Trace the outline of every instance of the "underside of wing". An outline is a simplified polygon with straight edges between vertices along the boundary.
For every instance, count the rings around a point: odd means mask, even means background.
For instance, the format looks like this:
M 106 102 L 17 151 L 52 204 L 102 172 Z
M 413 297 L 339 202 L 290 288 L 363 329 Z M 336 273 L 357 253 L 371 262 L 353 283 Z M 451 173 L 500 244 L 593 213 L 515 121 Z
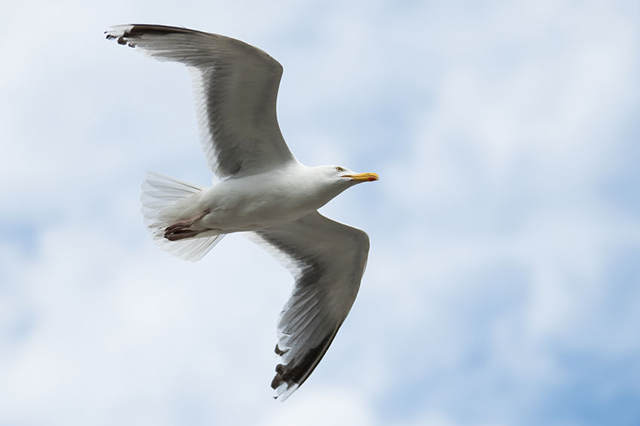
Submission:
M 279 358 L 275 376 L 271 385 L 276 391 L 276 398 L 284 399 L 301 386 L 320 362 L 349 312 L 357 294 L 368 256 L 369 242 L 367 235 L 362 231 L 328 219 L 315 212 L 292 223 L 255 232 L 293 272 L 296 280 L 294 288 L 282 311 L 278 324 L 278 341 L 275 350 Z
M 106 32 L 107 38 L 143 51 L 156 59 L 181 62 L 191 68 L 203 149 L 211 169 L 218 177 L 243 176 L 261 173 L 281 166 L 294 159 L 283 138 L 277 121 L 276 108 L 277 95 L 283 67 L 265 52 L 241 41 L 224 36 L 181 28 L 156 25 L 123 25 L 114 27 Z

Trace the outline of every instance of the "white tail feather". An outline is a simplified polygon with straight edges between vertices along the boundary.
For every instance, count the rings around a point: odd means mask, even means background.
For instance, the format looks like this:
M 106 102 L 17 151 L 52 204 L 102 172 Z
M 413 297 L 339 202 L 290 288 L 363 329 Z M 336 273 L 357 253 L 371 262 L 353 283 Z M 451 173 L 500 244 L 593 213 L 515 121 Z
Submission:
M 194 237 L 174 241 L 170 241 L 163 236 L 166 228 L 179 220 L 184 219 L 185 211 L 195 204 L 194 198 L 202 192 L 203 188 L 171 177 L 157 172 L 148 172 L 145 180 L 142 185 L 142 191 L 141 198 L 144 221 L 152 234 L 155 243 L 165 251 L 184 260 L 197 261 L 206 255 L 222 238 L 226 234 L 219 234 L 214 231 L 204 232 Z

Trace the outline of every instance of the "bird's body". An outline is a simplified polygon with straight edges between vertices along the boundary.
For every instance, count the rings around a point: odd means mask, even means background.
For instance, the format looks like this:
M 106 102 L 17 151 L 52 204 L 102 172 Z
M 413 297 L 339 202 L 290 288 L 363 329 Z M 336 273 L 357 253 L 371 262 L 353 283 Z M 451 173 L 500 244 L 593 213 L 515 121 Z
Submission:
M 205 212 L 207 213 L 190 227 L 199 231 L 217 230 L 222 234 L 247 231 L 254 231 L 291 222 L 320 208 L 345 189 L 346 185 L 327 185 L 325 181 L 319 179 L 318 175 L 322 176 L 324 170 L 305 166 L 293 161 L 288 167 L 259 174 L 223 180 L 198 194 L 184 206 L 177 209 L 180 215 L 174 218 L 178 221 L 187 221 Z
M 307 379 L 327 350 L 355 300 L 366 263 L 369 246 L 368 236 L 363 231 L 329 220 L 316 211 L 346 189 L 358 183 L 379 179 L 374 173 L 357 173 L 340 166 L 307 167 L 299 162 L 290 152 L 280 132 L 275 111 L 277 92 L 282 72 L 281 65 L 264 52 L 241 41 L 222 36 L 182 28 L 153 25 L 123 25 L 106 32 L 108 39 L 116 39 L 118 43 L 138 48 L 158 59 L 182 62 L 192 71 L 198 102 L 198 114 L 202 137 L 202 146 L 212 171 L 221 179 L 208 189 L 150 171 L 143 185 L 142 203 L 145 222 L 159 245 L 168 252 L 187 260 L 198 261 L 227 233 L 249 232 L 285 258 L 296 279 L 295 287 L 281 314 L 276 352 L 280 359 L 272 385 L 279 397 L 286 398 Z

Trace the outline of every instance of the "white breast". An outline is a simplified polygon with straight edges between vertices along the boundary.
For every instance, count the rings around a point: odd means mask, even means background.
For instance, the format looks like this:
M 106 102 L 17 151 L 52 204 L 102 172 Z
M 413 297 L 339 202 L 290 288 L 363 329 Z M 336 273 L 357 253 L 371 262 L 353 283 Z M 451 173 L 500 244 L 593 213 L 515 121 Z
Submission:
M 332 198 L 326 195 L 322 183 L 306 166 L 301 166 L 246 177 L 222 181 L 205 193 L 202 198 L 202 208 L 210 211 L 202 220 L 202 226 L 219 229 L 226 233 L 242 231 L 252 231 L 291 222 L 316 210 Z

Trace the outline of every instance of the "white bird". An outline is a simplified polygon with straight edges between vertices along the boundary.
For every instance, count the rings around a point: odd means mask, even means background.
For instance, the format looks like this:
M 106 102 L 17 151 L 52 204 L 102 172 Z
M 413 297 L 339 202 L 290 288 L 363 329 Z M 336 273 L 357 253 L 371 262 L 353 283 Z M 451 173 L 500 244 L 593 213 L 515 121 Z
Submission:
M 279 129 L 276 113 L 276 100 L 283 69 L 278 62 L 262 50 L 233 38 L 183 28 L 153 25 L 120 25 L 105 32 L 107 38 L 140 50 L 157 59 L 179 62 L 191 69 L 196 94 L 202 146 L 210 167 L 219 180 L 210 188 L 203 188 L 151 171 L 143 184 L 142 204 L 145 221 L 156 241 L 163 249 L 183 259 L 194 261 L 201 259 L 226 233 L 249 232 L 273 249 L 295 276 L 294 288 L 280 315 L 275 351 L 279 359 L 272 385 L 276 393 L 275 398 L 285 399 L 306 380 L 321 360 L 354 303 L 366 265 L 370 240 L 364 231 L 330 220 L 316 211 L 346 189 L 358 183 L 378 180 L 376 173 L 357 173 L 340 166 L 307 167 L 299 162 L 290 152 Z

